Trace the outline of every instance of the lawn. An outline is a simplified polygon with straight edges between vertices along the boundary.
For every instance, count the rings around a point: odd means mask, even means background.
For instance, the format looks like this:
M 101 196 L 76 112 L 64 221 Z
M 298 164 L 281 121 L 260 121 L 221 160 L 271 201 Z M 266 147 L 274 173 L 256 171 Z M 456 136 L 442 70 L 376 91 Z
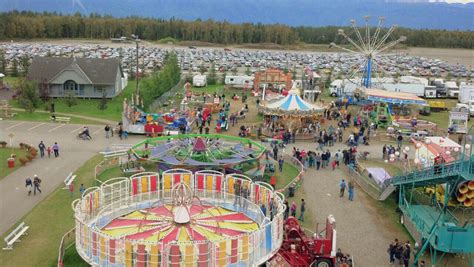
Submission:
M 98 108 L 100 99 L 85 99 L 77 98 L 77 105 L 69 107 L 63 99 L 54 99 L 50 100 L 55 104 L 55 111 L 61 113 L 67 113 L 92 117 L 97 118 L 110 120 L 117 121 L 121 121 L 121 115 L 123 106 L 123 102 L 124 98 L 130 98 L 135 89 L 135 82 L 131 80 L 121 94 L 107 101 L 107 107 L 105 110 L 101 110 Z M 13 100 L 9 103 L 14 107 L 21 108 L 17 101 Z M 42 103 L 38 110 L 46 110 L 48 104 Z
M 32 113 L 24 111 L 13 112 L 18 114 L 14 117 L 8 119 L 8 120 L 29 121 L 47 122 L 51 122 L 49 113 L 35 112 Z M 100 122 L 71 116 L 70 119 L 71 117 L 70 123 L 75 124 L 100 124 Z
M 278 167 L 278 163 L 274 161 L 275 167 L 276 169 L 274 174 L 275 174 L 277 182 L 276 185 L 276 189 L 284 188 L 287 185 L 299 174 L 299 171 L 297 167 L 289 163 L 285 162 L 283 166 L 283 172 L 279 172 Z M 270 173 L 266 173 L 264 177 L 265 181 L 268 182 L 272 174 Z
M 7 176 L 8 175 L 13 172 L 21 166 L 19 160 L 19 158 L 24 158 L 27 154 L 26 150 L 18 148 L 13 148 L 13 152 L 12 149 L 7 147 L 5 148 L 0 148 L 0 160 L 1 164 L 0 173 L 0 180 Z M 10 156 L 12 153 L 16 154 L 15 163 L 15 168 L 8 168 L 7 163 L 7 159 L 11 157 Z
M 218 94 L 223 92 L 224 86 L 223 84 L 217 84 L 213 85 L 208 85 L 204 87 L 192 87 L 192 91 L 194 94 L 199 93 L 203 93 L 212 94 L 217 92 Z
M 70 198 L 68 190 L 61 190 L 62 186 L 52 193 L 21 219 L 18 223 L 23 221 L 30 226 L 27 236 L 22 237 L 22 242 L 15 244 L 14 249 L 10 251 L 0 250 L 0 266 L 56 266 L 59 244 L 62 237 L 65 233 L 74 227 L 73 211 L 71 207 L 72 200 L 79 197 L 78 187 L 82 182 L 87 187 L 94 186 L 94 166 L 102 160 L 103 156 L 99 155 L 91 159 L 75 172 L 78 178 L 75 183 L 76 187 L 74 198 Z M 75 264 L 68 266 L 78 266 Z

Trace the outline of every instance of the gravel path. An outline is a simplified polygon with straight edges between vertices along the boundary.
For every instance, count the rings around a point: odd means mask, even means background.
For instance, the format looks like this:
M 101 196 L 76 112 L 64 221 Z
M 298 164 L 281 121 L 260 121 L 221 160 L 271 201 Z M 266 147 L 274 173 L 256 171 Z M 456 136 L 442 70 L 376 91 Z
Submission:
M 380 217 L 374 205 L 376 201 L 372 199 L 356 185 L 355 190 L 355 195 L 353 203 L 347 199 L 347 192 L 343 199 L 339 197 L 339 181 L 344 178 L 347 182 L 347 176 L 340 168 L 333 171 L 329 168 L 317 171 L 312 167 L 305 172 L 303 186 L 306 196 L 307 207 L 312 213 L 314 221 L 318 223 L 324 223 L 329 213 L 335 216 L 337 228 L 337 247 L 342 249 L 343 252 L 348 253 L 352 255 L 357 266 L 388 266 L 388 256 L 386 252 L 388 245 L 394 238 L 404 239 L 408 236 L 398 228 L 394 227 L 396 223 L 386 218 Z M 381 153 L 381 144 L 368 146 L 361 147 L 361 150 L 370 151 L 372 156 L 377 158 Z M 285 152 L 291 153 L 292 146 L 307 150 L 315 147 L 313 143 L 296 143 L 289 146 Z M 337 144 L 333 147 L 329 148 L 332 154 L 339 149 L 343 148 L 342 144 Z

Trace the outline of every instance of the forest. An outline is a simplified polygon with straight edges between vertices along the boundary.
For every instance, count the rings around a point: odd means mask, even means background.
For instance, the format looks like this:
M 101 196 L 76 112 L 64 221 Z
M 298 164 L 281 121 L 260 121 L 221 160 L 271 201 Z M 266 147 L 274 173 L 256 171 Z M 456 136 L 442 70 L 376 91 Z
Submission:
M 250 43 L 254 44 L 265 43 L 273 43 L 281 45 L 291 45 L 300 43 L 315 44 L 328 44 L 332 42 L 340 42 L 341 38 L 337 36 L 337 31 L 340 27 L 333 26 L 321 27 L 292 27 L 280 24 L 270 24 L 250 23 L 234 24 L 224 21 L 204 20 L 186 21 L 178 19 L 154 19 L 138 17 L 117 18 L 95 14 L 85 16 L 78 13 L 73 15 L 63 15 L 57 13 L 13 12 L 0 13 L 0 40 L 15 39 L 54 38 L 77 38 L 106 39 L 124 36 L 138 35 L 142 39 L 153 41 L 170 38 L 180 41 L 195 41 L 215 43 L 225 45 Z M 474 33 L 469 31 L 421 30 L 398 28 L 392 36 L 393 40 L 402 35 L 407 37 L 406 45 L 416 47 L 463 48 L 474 49 Z M 345 28 L 346 32 L 350 33 L 351 29 Z

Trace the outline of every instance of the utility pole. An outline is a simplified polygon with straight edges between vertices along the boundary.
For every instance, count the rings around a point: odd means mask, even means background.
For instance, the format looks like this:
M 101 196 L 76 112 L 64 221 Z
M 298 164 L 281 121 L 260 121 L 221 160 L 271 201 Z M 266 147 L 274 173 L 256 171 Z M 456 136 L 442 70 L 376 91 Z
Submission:
M 136 45 L 136 73 L 135 77 L 136 81 L 136 95 L 139 96 L 139 39 L 137 35 L 132 34 L 132 38 L 134 38 Z

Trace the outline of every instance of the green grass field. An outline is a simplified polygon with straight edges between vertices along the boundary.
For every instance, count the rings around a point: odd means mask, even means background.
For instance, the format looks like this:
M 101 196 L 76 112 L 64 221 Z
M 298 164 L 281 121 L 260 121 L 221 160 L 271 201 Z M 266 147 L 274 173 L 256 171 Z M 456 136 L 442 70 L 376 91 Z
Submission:
M 283 166 L 283 171 L 279 173 L 278 167 L 278 163 L 274 162 L 275 163 L 275 167 L 276 169 L 274 174 L 275 174 L 277 182 L 276 185 L 276 189 L 284 188 L 287 185 L 292 182 L 295 177 L 299 174 L 299 171 L 297 167 L 289 163 L 285 162 Z M 272 174 L 270 173 L 266 173 L 264 177 L 265 181 L 268 182 Z
M 102 156 L 98 155 L 89 160 L 80 168 L 75 172 L 78 178 L 75 182 L 76 188 L 76 192 L 74 192 L 74 198 L 70 198 L 68 190 L 62 190 L 62 185 L 57 189 L 35 207 L 26 215 L 17 222 L 24 222 L 30 226 L 27 236 L 22 237 L 22 242 L 14 244 L 14 250 L 8 251 L 0 250 L 0 266 L 56 266 L 59 244 L 62 237 L 65 233 L 74 227 L 74 222 L 73 211 L 71 207 L 72 200 L 79 197 L 79 187 L 82 182 L 87 187 L 94 186 L 94 166 L 102 160 Z M 67 266 L 79 266 L 74 263 Z
M 12 118 L 8 118 L 8 120 L 28 121 L 47 122 L 51 122 L 49 113 L 45 113 L 35 112 L 31 113 L 24 111 L 18 111 L 13 112 L 18 114 Z M 72 117 L 71 115 L 71 118 L 70 123 L 75 124 L 101 124 L 100 122 L 92 120 L 85 119 L 77 117 Z
M 55 111 L 61 113 L 67 113 L 92 117 L 102 119 L 117 121 L 121 120 L 121 115 L 123 104 L 124 98 L 130 98 L 135 89 L 135 83 L 132 79 L 128 84 L 121 94 L 107 101 L 107 108 L 104 110 L 100 110 L 98 107 L 101 100 L 99 99 L 85 99 L 77 98 L 77 105 L 72 106 L 68 107 L 66 103 L 63 99 L 52 99 L 51 102 L 55 104 Z M 13 100 L 9 102 L 13 107 L 17 108 L 21 108 L 17 101 Z M 42 103 L 38 110 L 46 110 L 48 104 Z M 34 116 L 26 117 L 30 120 L 34 120 L 36 118 Z
M 203 93 L 212 94 L 217 92 L 218 93 L 222 93 L 224 89 L 224 85 L 222 84 L 216 84 L 214 85 L 208 85 L 205 87 L 192 87 L 192 91 L 194 94 L 199 93 Z
M 0 176 L 0 180 L 7 176 L 8 175 L 13 172 L 21 166 L 19 160 L 19 158 L 21 158 L 25 157 L 27 153 L 26 150 L 18 148 L 11 148 L 8 147 L 4 148 L 0 148 Z M 7 163 L 7 159 L 11 157 L 10 156 L 11 154 L 15 154 L 16 155 L 15 162 L 15 167 L 13 168 L 8 168 Z M 8 143 L 8 140 L 4 140 L 2 141 L 7 141 Z

